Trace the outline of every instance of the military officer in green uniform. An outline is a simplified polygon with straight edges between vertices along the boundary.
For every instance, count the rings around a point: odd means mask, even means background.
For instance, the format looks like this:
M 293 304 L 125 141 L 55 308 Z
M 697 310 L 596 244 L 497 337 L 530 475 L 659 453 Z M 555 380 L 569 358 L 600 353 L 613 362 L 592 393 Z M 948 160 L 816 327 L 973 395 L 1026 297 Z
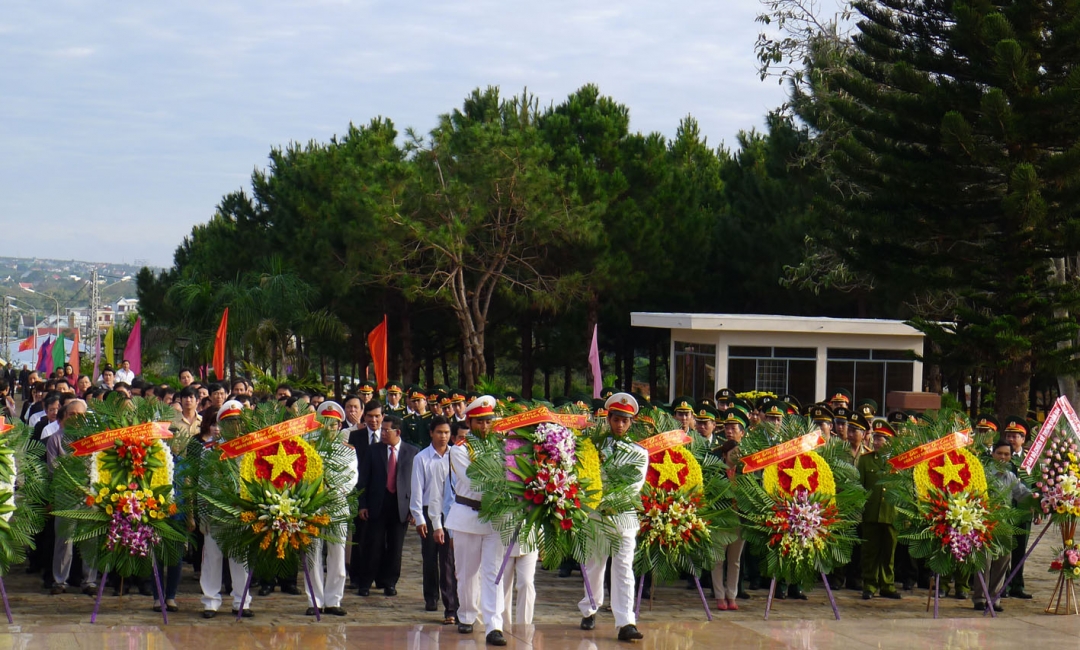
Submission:
M 862 523 L 861 565 L 862 575 L 862 600 L 871 600 L 877 591 L 883 598 L 898 599 L 902 597 L 895 587 L 894 560 L 898 537 L 895 526 L 896 510 L 885 498 L 885 488 L 881 481 L 890 471 L 887 453 L 887 446 L 896 433 L 884 419 L 876 419 L 873 426 L 873 450 L 860 455 L 856 462 L 862 486 L 870 492 L 864 508 Z
M 404 418 L 403 423 L 403 432 L 407 441 L 421 448 L 426 447 L 430 442 L 429 427 L 433 416 L 427 407 L 427 394 L 421 389 L 417 388 L 410 395 L 413 405 L 414 412 Z
M 385 404 L 383 405 L 384 413 L 388 415 L 395 415 L 404 419 L 407 413 L 407 409 L 402 398 L 404 391 L 402 383 L 398 381 L 390 381 L 385 384 L 386 398 Z

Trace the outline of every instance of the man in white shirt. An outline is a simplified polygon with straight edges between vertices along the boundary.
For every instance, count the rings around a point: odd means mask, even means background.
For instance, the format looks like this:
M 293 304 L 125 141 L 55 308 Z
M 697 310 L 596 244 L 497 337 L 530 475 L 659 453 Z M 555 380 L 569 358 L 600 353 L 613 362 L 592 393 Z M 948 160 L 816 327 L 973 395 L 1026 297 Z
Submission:
M 458 606 L 455 571 L 451 546 L 447 540 L 436 544 L 433 533 L 433 520 L 438 518 L 441 529 L 443 517 L 441 512 L 429 511 L 429 505 L 435 492 L 444 493 L 449 471 L 449 456 L 450 424 L 444 416 L 434 416 L 430 424 L 431 445 L 420 451 L 414 460 L 412 494 L 410 511 L 421 539 L 423 567 L 423 590 L 426 611 L 437 611 L 440 594 L 444 608 L 444 624 L 455 624 Z
M 73 544 L 70 538 L 61 532 L 61 518 L 55 518 L 56 533 L 54 542 L 52 567 L 53 583 L 50 593 L 54 595 L 65 593 L 73 556 Z M 64 435 L 62 428 L 64 421 L 69 421 L 78 416 L 84 416 L 87 411 L 87 403 L 80 399 L 72 399 L 67 402 L 59 413 L 59 419 L 49 425 L 56 425 L 57 430 L 45 440 L 46 446 L 47 467 L 50 473 L 54 470 L 57 458 L 67 453 L 63 443 Z M 81 586 L 83 594 L 92 595 L 96 594 L 97 570 L 83 560 L 83 580 Z
M 124 383 L 131 385 L 135 378 L 135 373 L 130 368 L 130 362 L 124 358 L 121 363 L 121 368 L 115 372 L 115 383 Z
M 443 527 L 432 521 L 436 543 L 443 543 L 445 539 L 444 527 L 454 533 L 454 557 L 457 576 L 459 634 L 471 634 L 478 614 L 483 615 L 486 631 L 486 644 L 504 647 L 507 643 L 502 632 L 504 608 L 503 590 L 495 581 L 505 550 L 500 534 L 488 523 L 479 521 L 479 511 L 482 494 L 473 487 L 467 473 L 472 461 L 469 444 L 452 446 L 449 452 L 451 469 L 456 485 L 454 501 Z M 495 399 L 485 394 L 477 398 L 465 410 L 471 433 L 479 437 L 490 435 L 494 415 Z M 441 512 L 443 495 L 435 491 L 429 504 L 429 512 Z

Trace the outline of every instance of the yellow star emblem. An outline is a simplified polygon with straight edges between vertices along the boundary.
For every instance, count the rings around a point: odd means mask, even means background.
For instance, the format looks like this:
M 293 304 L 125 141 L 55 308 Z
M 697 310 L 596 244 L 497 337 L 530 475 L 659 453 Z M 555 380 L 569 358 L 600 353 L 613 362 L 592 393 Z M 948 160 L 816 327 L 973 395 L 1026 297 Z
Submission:
M 678 477 L 679 473 L 686 465 L 673 462 L 671 457 L 670 450 L 666 450 L 664 454 L 663 462 L 654 464 L 653 467 L 658 471 L 659 475 L 657 482 L 657 487 L 661 487 L 669 480 L 677 486 L 681 484 Z
M 783 472 L 791 478 L 790 491 L 793 492 L 800 487 L 805 487 L 808 493 L 812 490 L 809 480 L 817 471 L 817 468 L 812 459 L 810 468 L 802 465 L 802 456 L 797 456 L 793 468 L 783 469 Z
M 271 481 L 276 480 L 283 472 L 288 474 L 294 478 L 298 478 L 293 467 L 295 461 L 300 458 L 301 454 L 287 454 L 284 449 L 283 444 L 279 443 L 276 455 L 263 457 L 264 459 L 271 467 Z
M 948 453 L 943 456 L 943 464 L 939 467 L 932 468 L 942 476 L 942 488 L 946 490 L 951 482 L 957 482 L 963 487 L 964 483 L 960 475 L 961 470 L 965 467 L 966 464 L 954 464 Z

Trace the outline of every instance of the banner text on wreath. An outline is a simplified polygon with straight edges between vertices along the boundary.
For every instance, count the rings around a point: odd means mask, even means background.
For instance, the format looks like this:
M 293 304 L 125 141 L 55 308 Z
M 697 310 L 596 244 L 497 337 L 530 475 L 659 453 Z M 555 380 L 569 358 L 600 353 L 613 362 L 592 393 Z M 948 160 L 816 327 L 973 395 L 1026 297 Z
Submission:
M 0 418 L 0 435 L 1 435 L 15 428 L 13 424 L 8 424 L 4 422 Z
M 321 427 L 314 413 L 285 421 L 245 435 L 219 445 L 222 459 L 234 458 L 318 429 Z
M 496 422 L 493 426 L 494 432 L 503 433 L 515 429 L 543 423 L 551 423 L 555 422 L 570 428 L 580 429 L 587 425 L 588 419 L 585 415 L 557 414 L 544 407 L 539 407 L 531 410 L 504 418 Z
M 958 431 L 931 442 L 911 449 L 889 460 L 895 471 L 901 471 L 950 452 L 963 448 L 971 441 L 964 431 Z
M 750 473 L 784 461 L 815 449 L 825 444 L 825 440 L 819 432 L 813 432 L 760 451 L 742 458 L 743 464 L 743 473 Z
M 71 443 L 74 456 L 85 456 L 105 449 L 114 445 L 116 440 L 122 440 L 128 443 L 145 442 L 156 439 L 166 439 L 174 437 L 169 430 L 170 422 L 149 422 L 119 429 L 108 430 L 82 438 Z
M 658 434 L 649 438 L 641 440 L 638 444 L 645 449 L 651 455 L 655 453 L 690 443 L 693 439 L 682 430 L 678 429 Z

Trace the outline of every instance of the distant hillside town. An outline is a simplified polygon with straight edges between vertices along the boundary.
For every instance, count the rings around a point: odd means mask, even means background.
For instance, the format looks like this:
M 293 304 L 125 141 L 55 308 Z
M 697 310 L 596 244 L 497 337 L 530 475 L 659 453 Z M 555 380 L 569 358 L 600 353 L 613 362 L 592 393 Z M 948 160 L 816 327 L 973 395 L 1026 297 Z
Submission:
M 95 332 L 101 334 L 139 311 L 134 278 L 143 265 L 26 258 L 0 257 L 0 358 L 6 363 L 33 365 L 40 343 L 63 333 L 70 349 L 78 330 L 82 350 L 92 350 Z

